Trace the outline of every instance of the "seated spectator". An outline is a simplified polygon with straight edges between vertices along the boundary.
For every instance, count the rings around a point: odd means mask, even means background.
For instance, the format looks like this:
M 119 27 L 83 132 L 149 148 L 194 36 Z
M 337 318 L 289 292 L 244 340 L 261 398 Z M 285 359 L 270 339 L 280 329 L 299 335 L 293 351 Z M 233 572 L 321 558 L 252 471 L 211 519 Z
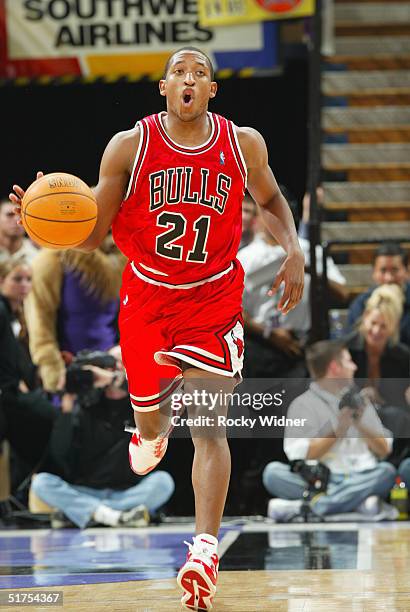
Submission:
M 20 258 L 24 256 L 29 263 L 34 258 L 38 251 L 30 239 L 25 236 L 25 231 L 22 225 L 17 224 L 17 218 L 13 211 L 15 206 L 8 200 L 0 200 L 0 261 L 6 260 L 10 257 Z
M 313 380 L 308 390 L 293 401 L 289 408 L 287 417 L 293 419 L 307 419 L 303 427 L 285 427 L 284 450 L 289 461 L 302 460 L 318 460 L 330 468 L 330 478 L 327 492 L 313 497 L 311 503 L 312 509 L 319 516 L 355 511 L 367 512 L 371 508 L 377 514 L 382 508 L 388 516 L 393 516 L 392 508 L 380 500 L 387 496 L 395 481 L 396 469 L 389 463 L 382 461 L 390 451 L 392 443 L 390 432 L 384 429 L 373 406 L 368 402 L 365 407 L 353 408 L 348 405 L 340 405 L 340 401 L 346 390 L 347 385 L 351 385 L 356 368 L 347 349 L 340 341 L 321 341 L 310 346 L 306 353 L 308 368 Z M 281 499 L 274 499 L 269 502 L 268 515 L 277 520 L 286 520 L 300 511 L 302 497 L 306 484 L 300 475 L 292 472 L 290 466 L 279 462 L 272 462 L 267 465 L 263 474 L 263 482 L 269 493 Z M 373 504 L 375 495 L 380 499 Z
M 24 257 L 12 258 L 0 262 L 0 382 L 2 431 L 0 431 L 0 439 L 8 439 L 17 456 L 25 463 L 28 472 L 40 462 L 44 454 L 51 430 L 56 411 L 43 395 L 41 389 L 36 389 L 36 380 L 35 369 L 23 344 L 19 340 L 20 336 L 25 336 L 26 330 L 23 312 L 23 304 L 31 288 L 31 269 Z
M 105 350 L 114 345 L 118 340 L 117 324 L 118 298 L 122 270 L 125 260 L 108 237 L 105 243 L 99 248 L 90 253 L 85 253 L 73 250 L 61 251 L 42 249 L 33 262 L 33 287 L 25 306 L 25 312 L 29 333 L 31 354 L 34 362 L 39 368 L 39 373 L 45 389 L 51 393 L 64 387 L 65 362 L 61 353 L 64 352 L 67 361 L 81 349 Z
M 380 285 L 374 290 L 368 299 L 357 331 L 347 339 L 347 345 L 357 368 L 355 375 L 358 385 L 363 388 L 362 393 L 377 407 L 379 415 L 383 423 L 393 434 L 395 439 L 393 456 L 390 458 L 397 466 L 404 454 L 410 451 L 408 440 L 410 433 L 410 411 L 408 407 L 409 390 L 410 350 L 407 346 L 399 343 L 399 327 L 403 309 L 403 294 L 398 285 Z
M 117 358 L 117 369 L 109 370 L 90 365 L 82 367 L 90 376 L 91 389 L 75 398 L 74 394 L 64 394 L 61 413 L 57 418 L 51 435 L 49 464 L 53 468 L 48 472 L 41 472 L 33 478 L 32 489 L 39 499 L 58 511 L 51 521 L 54 526 L 66 526 L 67 519 L 82 529 L 92 522 L 112 526 L 142 526 L 147 524 L 149 513 L 153 513 L 169 500 L 174 490 L 173 478 L 166 472 L 157 470 L 143 478 L 133 474 L 129 467 L 128 450 L 129 436 L 124 433 L 124 424 L 131 423 L 132 413 L 121 360 Z M 110 353 L 120 355 L 119 348 L 115 347 Z
M 373 267 L 373 278 L 375 285 L 359 296 L 354 300 L 350 306 L 348 314 L 348 324 L 352 329 L 360 318 L 364 310 L 366 302 L 376 287 L 385 284 L 393 284 L 399 286 L 403 292 L 404 298 L 403 311 L 400 323 L 400 341 L 410 347 L 410 284 L 408 281 L 408 260 L 406 252 L 397 243 L 387 242 L 381 245 L 376 252 Z
M 256 220 L 257 215 L 256 210 L 256 205 L 254 201 L 247 192 L 242 203 L 242 234 L 240 243 L 239 250 L 251 243 L 254 238 L 255 234 Z

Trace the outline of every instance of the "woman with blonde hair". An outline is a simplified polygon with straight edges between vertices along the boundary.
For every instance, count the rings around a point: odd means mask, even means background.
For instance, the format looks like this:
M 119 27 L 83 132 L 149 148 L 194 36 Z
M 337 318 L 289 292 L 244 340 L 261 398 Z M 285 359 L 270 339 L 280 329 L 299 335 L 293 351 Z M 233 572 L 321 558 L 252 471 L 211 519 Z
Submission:
M 36 388 L 35 370 L 25 345 L 26 333 L 23 311 L 23 305 L 31 289 L 31 267 L 24 257 L 11 257 L 0 262 L 0 396 L 1 400 L 0 411 L 0 440 L 7 439 L 19 458 L 23 461 L 24 469 L 19 471 L 21 477 L 36 466 L 44 455 L 55 414 L 54 408 L 43 395 L 41 390 Z
M 394 438 L 407 438 L 410 434 L 410 413 L 406 397 L 409 393 L 410 349 L 399 342 L 400 324 L 403 308 L 404 295 L 398 284 L 380 285 L 374 290 L 367 302 L 357 330 L 349 340 L 347 346 L 357 367 L 355 375 L 356 383 L 362 388 L 362 392 L 378 409 L 379 415 L 384 425 L 393 432 Z M 407 453 L 407 440 L 395 441 L 391 461 L 398 464 L 403 453 Z
M 403 292 L 399 286 L 395 284 L 384 284 L 375 289 L 367 301 L 365 307 L 359 326 L 360 331 L 366 337 L 366 341 L 369 345 L 383 347 L 388 340 L 392 344 L 397 344 L 399 341 L 399 326 L 403 311 L 404 296 Z
M 11 371 L 15 376 L 17 371 L 15 367 L 21 369 L 24 358 L 21 352 L 22 345 L 27 339 L 27 334 L 23 310 L 23 304 L 31 289 L 32 281 L 32 273 L 31 268 L 25 256 L 6 258 L 0 261 L 0 316 L 1 342 L 0 349 L 3 359 L 8 356 L 9 367 L 4 363 L 0 363 L 0 388 L 3 389 L 12 383 Z M 8 334 L 13 334 L 17 341 L 16 348 L 20 347 L 19 352 L 15 355 L 16 361 L 12 366 L 10 362 L 13 351 L 9 352 L 6 344 Z M 21 371 L 18 383 L 21 384 L 27 374 L 27 366 Z M 28 387 L 32 386 L 32 380 L 25 383 Z
M 369 388 L 369 396 L 379 403 L 387 401 L 391 404 L 394 397 L 394 404 L 406 406 L 404 391 L 407 387 L 410 367 L 410 353 L 409 348 L 399 342 L 400 324 L 403 308 L 403 293 L 399 286 L 392 284 L 380 286 L 373 291 L 367 302 L 356 332 L 350 338 L 347 345 L 358 368 L 354 377 L 360 380 L 360 385 Z M 403 384 L 399 385 L 391 384 L 388 379 L 403 379 Z M 394 396 L 390 396 L 394 390 Z

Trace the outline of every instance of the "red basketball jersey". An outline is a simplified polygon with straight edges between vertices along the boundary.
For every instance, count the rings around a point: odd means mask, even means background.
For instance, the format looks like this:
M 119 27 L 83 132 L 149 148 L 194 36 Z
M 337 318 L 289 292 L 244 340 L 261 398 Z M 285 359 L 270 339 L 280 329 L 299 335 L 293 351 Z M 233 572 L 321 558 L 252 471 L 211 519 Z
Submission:
M 145 118 L 138 122 L 140 130 L 140 140 L 126 196 L 113 224 L 114 239 L 119 248 L 129 259 L 135 273 L 146 281 L 171 287 L 185 285 L 189 287 L 223 274 L 230 270 L 237 253 L 241 235 L 242 223 L 241 208 L 246 182 L 246 168 L 233 123 L 219 115 L 208 113 L 212 128 L 210 138 L 200 146 L 184 147 L 173 141 L 167 134 L 163 125 L 163 112 Z

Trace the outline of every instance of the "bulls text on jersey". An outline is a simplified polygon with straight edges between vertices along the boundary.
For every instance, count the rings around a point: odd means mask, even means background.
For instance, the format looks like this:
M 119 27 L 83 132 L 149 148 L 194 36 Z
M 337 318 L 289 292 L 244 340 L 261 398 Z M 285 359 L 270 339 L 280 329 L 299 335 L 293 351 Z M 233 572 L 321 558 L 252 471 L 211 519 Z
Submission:
M 149 174 L 150 204 L 149 210 L 154 211 L 166 205 L 179 204 L 197 204 L 212 208 L 220 214 L 223 214 L 230 190 L 232 182 L 232 178 L 225 174 L 218 173 L 215 181 L 212 181 L 213 175 L 210 180 L 210 170 L 207 168 L 195 168 L 187 166 L 183 167 L 170 168 Z M 194 173 L 200 173 L 200 188 L 197 192 L 192 189 L 191 184 Z

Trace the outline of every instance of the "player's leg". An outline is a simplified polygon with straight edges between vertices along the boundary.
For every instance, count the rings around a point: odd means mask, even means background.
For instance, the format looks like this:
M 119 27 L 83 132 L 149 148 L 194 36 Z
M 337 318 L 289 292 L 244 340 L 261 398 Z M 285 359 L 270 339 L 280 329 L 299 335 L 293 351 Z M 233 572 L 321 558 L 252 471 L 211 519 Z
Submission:
M 167 405 L 147 413 L 140 412 L 134 408 L 134 417 L 136 425 L 136 429 L 131 438 L 129 446 L 129 451 L 130 465 L 133 471 L 139 475 L 145 475 L 152 471 L 158 464 L 165 454 L 168 444 L 168 439 L 173 427 L 168 410 L 169 402 Z
M 192 471 L 192 481 L 194 490 L 195 500 L 196 532 L 211 534 L 217 536 L 226 500 L 229 483 L 231 467 L 230 451 L 224 425 L 218 425 L 218 416 L 227 417 L 228 403 L 222 400 L 232 393 L 237 382 L 235 378 L 219 375 L 194 367 L 184 370 L 184 393 L 192 395 L 197 391 L 197 395 L 205 399 L 205 404 L 200 412 L 204 417 L 208 416 L 213 420 L 211 425 L 190 428 L 195 450 Z M 207 397 L 215 399 L 208 402 Z M 218 397 L 218 403 L 213 404 Z
M 126 270 L 121 296 L 121 305 L 119 321 L 120 333 L 120 343 L 123 363 L 127 374 L 128 388 L 136 426 L 129 445 L 129 454 L 131 467 L 138 475 L 144 475 L 154 469 L 166 452 L 170 430 L 170 423 L 163 407 L 169 402 L 171 396 L 182 384 L 181 368 L 174 364 L 168 365 L 159 365 L 155 359 L 155 353 L 166 345 L 161 319 L 157 314 L 164 302 L 160 289 L 138 280 L 133 274 L 128 279 Z
M 223 376 L 193 367 L 184 370 L 184 393 L 194 398 L 201 398 L 202 405 L 198 406 L 193 402 L 194 409 L 189 411 L 192 417 L 202 417 L 200 426 L 191 427 L 191 434 L 195 449 L 192 471 L 192 480 L 195 499 L 196 535 L 190 545 L 187 560 L 178 575 L 178 584 L 183 590 L 182 604 L 188 609 L 197 610 L 211 610 L 212 600 L 215 594 L 219 563 L 217 537 L 224 509 L 229 483 L 231 467 L 230 449 L 226 437 L 226 429 L 224 424 L 220 424 L 220 417 L 226 417 L 228 408 L 228 399 L 237 381 L 232 377 Z

